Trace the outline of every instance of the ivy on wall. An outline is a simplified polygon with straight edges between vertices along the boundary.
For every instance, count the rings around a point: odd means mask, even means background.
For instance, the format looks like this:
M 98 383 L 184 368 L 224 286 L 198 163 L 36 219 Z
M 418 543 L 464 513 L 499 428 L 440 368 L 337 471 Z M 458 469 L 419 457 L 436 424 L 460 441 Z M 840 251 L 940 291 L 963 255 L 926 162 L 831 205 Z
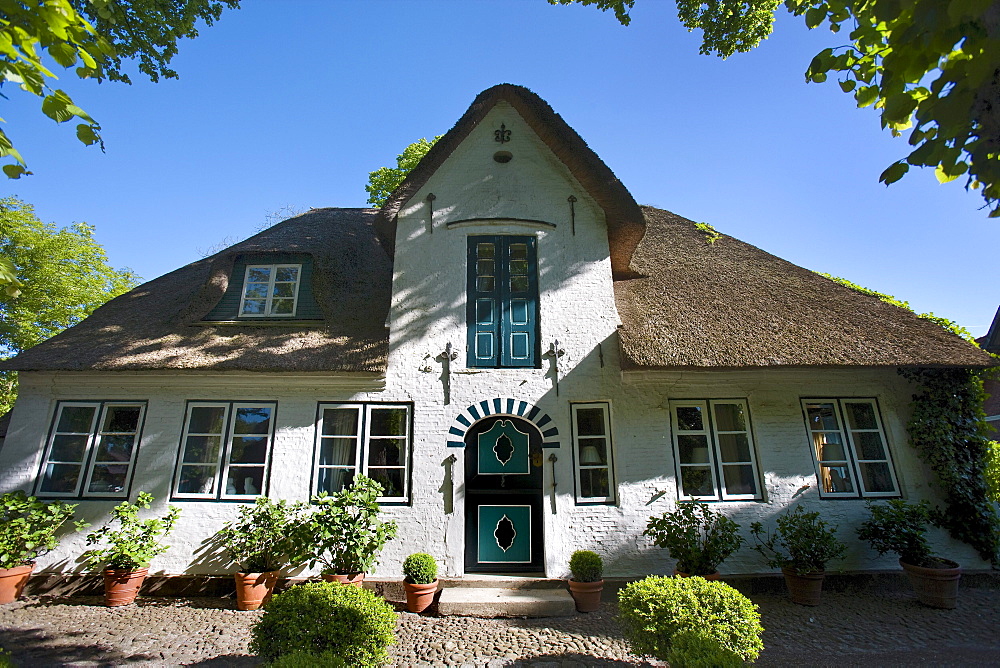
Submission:
M 970 545 L 977 550 L 982 558 L 996 565 L 1000 562 L 1000 520 L 992 504 L 986 471 L 990 456 L 990 441 L 986 438 L 987 428 L 982 407 L 985 396 L 981 371 L 963 368 L 899 369 L 902 375 L 917 384 L 918 390 L 911 405 L 913 412 L 907 426 L 911 442 L 938 477 L 944 495 L 945 509 L 939 515 L 939 522 L 953 537 Z

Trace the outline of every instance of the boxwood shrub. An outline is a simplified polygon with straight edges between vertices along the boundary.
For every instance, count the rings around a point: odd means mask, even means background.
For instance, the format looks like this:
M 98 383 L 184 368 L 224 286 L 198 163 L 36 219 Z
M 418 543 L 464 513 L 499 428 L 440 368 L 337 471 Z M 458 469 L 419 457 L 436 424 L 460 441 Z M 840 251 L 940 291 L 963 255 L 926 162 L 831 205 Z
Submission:
M 267 664 L 268 668 L 347 668 L 348 664 L 332 650 L 316 653 L 297 650 L 291 653 L 279 657 L 272 662 Z
M 671 640 L 671 648 L 668 654 L 668 662 L 671 668 L 740 668 L 745 665 L 743 659 L 736 653 L 722 646 L 720 642 L 697 631 L 689 630 L 683 630 L 676 633 Z
M 330 652 L 342 658 L 346 664 L 353 666 L 380 666 L 388 661 L 387 647 L 395 641 L 394 630 L 397 620 L 396 612 L 385 600 L 368 590 L 353 586 L 327 582 L 314 582 L 295 586 L 276 596 L 265 606 L 263 615 L 252 628 L 250 650 L 268 662 L 297 651 L 312 653 Z
M 670 661 L 671 642 L 677 633 L 690 630 L 705 638 L 714 639 L 723 648 L 747 661 L 756 660 L 763 648 L 761 637 L 763 631 L 757 606 L 742 594 L 725 583 L 706 580 L 700 577 L 681 578 L 677 577 L 649 576 L 643 580 L 632 583 L 620 590 L 618 620 L 633 651 L 639 655 L 650 655 L 664 661 Z

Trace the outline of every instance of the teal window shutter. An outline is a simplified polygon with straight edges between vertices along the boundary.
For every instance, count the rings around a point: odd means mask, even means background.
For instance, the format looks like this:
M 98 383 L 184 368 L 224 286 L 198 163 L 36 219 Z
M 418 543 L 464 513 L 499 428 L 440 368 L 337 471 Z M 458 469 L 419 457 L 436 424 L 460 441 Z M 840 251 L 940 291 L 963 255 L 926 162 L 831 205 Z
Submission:
M 536 241 L 535 237 L 474 236 L 469 238 L 468 253 L 468 366 L 473 367 L 537 367 L 539 362 L 537 259 Z

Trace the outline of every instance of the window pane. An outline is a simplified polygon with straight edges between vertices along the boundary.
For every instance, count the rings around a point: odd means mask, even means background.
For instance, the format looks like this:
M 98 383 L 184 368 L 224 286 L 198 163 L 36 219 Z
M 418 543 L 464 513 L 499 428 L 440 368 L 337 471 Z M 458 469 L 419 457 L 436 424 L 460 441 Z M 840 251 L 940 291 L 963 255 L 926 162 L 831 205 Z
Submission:
M 528 271 L 528 264 L 526 260 L 512 260 L 509 264 L 510 270 L 511 275 L 527 275 Z
M 714 404 L 715 420 L 715 426 L 718 431 L 747 431 L 743 404 Z
M 263 463 L 266 461 L 267 445 L 267 440 L 266 436 L 247 436 L 245 437 L 234 437 L 232 440 L 232 447 L 230 458 L 230 463 Z
M 704 425 L 702 413 L 702 408 L 698 406 L 681 406 L 676 408 L 678 429 L 684 431 L 700 431 L 704 429 Z
M 387 497 L 399 497 L 403 496 L 403 469 L 370 469 L 368 473 L 370 478 L 374 479 L 382 485 L 383 491 L 382 496 Z
M 96 408 L 91 406 L 64 406 L 61 412 L 59 422 L 56 431 L 62 433 L 90 433 L 93 418 Z
M 189 425 L 189 433 L 221 434 L 223 430 L 223 420 L 225 412 L 225 407 L 192 407 Z
M 854 492 L 854 489 L 849 470 L 846 465 L 836 466 L 821 465 L 821 472 L 824 492 L 842 492 L 847 493 Z
M 598 435 L 602 436 L 606 434 L 604 419 L 604 410 L 600 408 L 581 408 L 576 411 L 577 434 L 581 436 Z
M 527 276 L 510 276 L 510 288 L 511 292 L 527 292 L 529 288 L 529 281 Z
M 839 423 L 834 410 L 834 405 L 830 403 L 825 403 L 821 404 L 807 404 L 806 406 L 808 419 L 811 430 L 839 430 Z
M 683 494 L 687 496 L 715 496 L 711 473 L 709 467 L 688 467 L 686 466 L 681 468 L 681 475 Z
M 327 408 L 323 412 L 322 434 L 325 436 L 346 436 L 358 434 L 358 422 L 359 410 L 350 408 Z
M 264 314 L 266 306 L 266 300 L 245 300 L 243 307 L 242 314 L 257 315 Z
M 106 432 L 122 432 L 133 433 L 137 431 L 139 418 L 141 410 L 139 406 L 112 406 L 107 409 L 103 431 Z
M 527 259 L 527 244 L 521 243 L 513 243 L 509 245 L 509 256 L 511 260 Z
M 494 258 L 494 244 L 490 243 L 477 243 L 477 257 L 482 258 Z
M 356 439 L 348 438 L 322 438 L 320 446 L 320 465 L 354 465 L 356 458 Z
M 751 458 L 749 441 L 747 435 L 743 433 L 737 434 L 719 434 L 718 438 L 721 454 L 722 462 L 749 462 Z
M 44 492 L 61 493 L 69 493 L 74 492 L 80 471 L 80 465 L 72 464 L 49 464 L 46 469 L 42 485 L 40 491 Z
M 321 468 L 318 472 L 317 489 L 317 493 L 326 492 L 331 494 L 340 491 L 345 487 L 350 485 L 353 481 L 354 477 L 354 468 Z
M 873 406 L 869 403 L 858 403 L 844 402 L 845 410 L 850 429 L 877 429 L 878 425 Z
M 184 465 L 181 469 L 181 473 L 177 489 L 178 493 L 185 494 L 210 494 L 214 493 L 215 466 L 209 467 L 193 465 Z
M 886 459 L 886 454 L 881 435 L 879 432 L 859 432 L 852 434 L 858 451 L 858 457 L 863 460 L 882 460 Z
M 229 470 L 226 489 L 226 495 L 260 495 L 263 488 L 263 481 L 264 467 L 236 467 Z
M 578 454 L 580 465 L 586 466 L 591 465 L 607 465 L 606 440 L 603 438 L 598 439 L 590 438 L 586 438 L 579 441 L 580 450 Z
M 685 464 L 692 463 L 709 463 L 708 437 L 705 435 L 678 435 L 677 439 L 680 458 L 680 462 Z
M 476 279 L 477 292 L 491 292 L 495 290 L 495 277 L 480 277 Z
M 406 441 L 402 439 L 374 439 L 369 442 L 368 464 L 372 466 L 399 466 L 404 464 L 404 457 Z
M 255 267 L 249 269 L 247 275 L 247 283 L 256 282 L 261 282 L 268 283 L 270 279 L 270 275 L 271 271 L 270 267 Z
M 85 435 L 56 435 L 53 439 L 52 448 L 49 457 L 49 461 L 76 462 L 82 462 L 89 437 Z
M 270 426 L 271 407 L 265 407 L 243 407 L 237 408 L 235 422 L 233 428 L 234 433 L 239 434 L 269 434 Z
M 860 466 L 864 487 L 867 492 L 894 492 L 894 488 L 890 471 L 888 464 L 884 463 L 862 463 Z
M 246 287 L 244 294 L 247 299 L 251 298 L 262 299 L 267 297 L 268 293 L 268 283 L 249 283 Z
M 477 276 L 495 276 L 494 268 L 494 264 L 493 260 L 477 260 Z
M 581 489 L 581 497 L 604 498 L 609 496 L 608 471 L 605 467 L 596 469 L 585 469 L 580 471 Z
M 845 448 L 840 433 L 819 433 L 812 436 L 817 449 L 817 454 L 820 461 L 845 461 L 847 457 Z
M 183 459 L 185 463 L 189 462 L 196 463 L 214 463 L 218 461 L 221 438 L 217 436 L 189 436 L 187 439 Z
M 274 287 L 274 297 L 294 298 L 294 290 L 295 284 L 291 283 L 277 283 Z
M 298 267 L 280 267 L 276 269 L 275 281 L 284 282 L 297 282 L 298 278 Z
M 734 495 L 756 495 L 756 483 L 751 465 L 738 465 L 736 466 L 723 466 L 723 475 L 727 494 Z
M 384 436 L 405 435 L 407 431 L 406 417 L 407 413 L 406 409 L 398 408 L 389 408 L 387 409 L 377 408 L 371 410 L 370 418 L 369 433 L 372 436 Z
M 272 303 L 272 314 L 286 315 L 294 313 L 294 300 L 290 299 L 274 299 Z
M 128 465 L 108 464 L 95 466 L 91 475 L 91 480 L 87 490 L 88 492 L 101 493 L 119 493 L 124 491 L 128 469 Z
M 133 435 L 120 434 L 120 435 L 101 436 L 97 449 L 96 461 L 103 462 L 117 461 L 122 462 L 128 462 L 131 458 L 132 449 L 135 439 Z

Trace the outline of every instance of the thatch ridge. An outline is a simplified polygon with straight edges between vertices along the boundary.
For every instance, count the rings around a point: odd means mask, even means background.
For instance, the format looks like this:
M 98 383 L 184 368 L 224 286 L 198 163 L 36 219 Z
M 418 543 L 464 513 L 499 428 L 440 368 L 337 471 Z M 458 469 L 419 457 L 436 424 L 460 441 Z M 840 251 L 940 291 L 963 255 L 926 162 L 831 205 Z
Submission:
M 616 302 L 622 319 L 621 340 L 624 368 L 732 368 L 789 366 L 832 367 L 855 366 L 990 366 L 989 356 L 951 332 L 908 311 L 863 294 L 724 234 L 712 244 L 693 222 L 667 211 L 643 206 L 648 232 L 633 257 L 633 266 L 643 277 L 615 281 Z
M 645 232 L 645 223 L 640 208 L 626 188 L 610 169 L 575 131 L 539 96 L 525 87 L 504 83 L 492 87 L 480 93 L 457 123 L 440 139 L 390 196 L 378 213 L 376 225 L 383 247 L 390 256 L 394 253 L 397 214 L 404 203 L 414 196 L 432 175 L 499 101 L 503 100 L 512 105 L 539 137 L 565 165 L 605 212 L 611 252 L 612 271 L 619 277 L 631 276 L 630 263 L 633 253 Z

